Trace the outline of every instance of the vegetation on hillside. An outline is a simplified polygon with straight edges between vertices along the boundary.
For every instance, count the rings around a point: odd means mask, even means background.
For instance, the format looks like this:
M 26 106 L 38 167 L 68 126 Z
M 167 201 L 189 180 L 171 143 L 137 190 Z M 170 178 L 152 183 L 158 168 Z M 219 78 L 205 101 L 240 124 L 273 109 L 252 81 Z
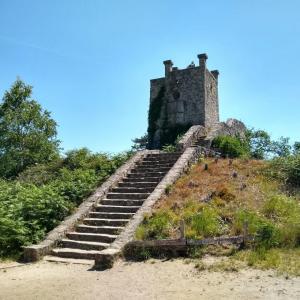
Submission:
M 290 253 L 299 253 L 300 233 L 300 208 L 299 204 L 300 196 L 295 189 L 288 191 L 284 181 L 275 178 L 281 178 L 282 174 L 275 163 L 277 159 L 271 162 L 255 160 L 239 159 L 232 161 L 228 159 L 222 159 L 217 162 L 212 159 L 208 159 L 193 166 L 188 174 L 179 179 L 172 187 L 168 188 L 168 195 L 159 201 L 152 214 L 146 216 L 142 224 L 138 229 L 136 235 L 137 239 L 153 239 L 176 238 L 180 235 L 179 231 L 180 221 L 184 220 L 186 227 L 186 237 L 199 239 L 207 237 L 242 234 L 244 223 L 248 224 L 249 233 L 255 236 L 255 240 L 250 246 L 251 250 L 239 255 L 239 259 L 247 260 L 248 264 L 257 266 L 268 265 L 264 261 L 270 259 L 270 255 L 276 253 L 277 261 L 271 267 L 279 263 L 279 257 L 283 256 L 275 249 L 290 249 Z M 289 176 L 289 171 L 293 174 L 291 178 L 299 182 L 299 174 L 283 168 L 286 172 L 284 176 Z M 285 166 L 291 158 L 279 158 L 281 163 L 285 162 Z M 208 164 L 208 171 L 204 167 L 204 163 Z M 300 267 L 297 272 L 293 271 L 300 275 Z
M 222 135 L 215 138 L 212 142 L 212 147 L 218 149 L 222 154 L 225 157 L 235 158 L 240 157 L 258 159 L 270 159 L 276 157 L 287 157 L 299 154 L 300 150 L 299 151 L 300 146 L 299 142 L 295 142 L 292 148 L 289 142 L 289 138 L 285 137 L 281 137 L 277 140 L 272 140 L 270 136 L 266 131 L 261 130 L 257 130 L 253 129 L 246 129 L 245 137 L 233 136 L 228 136 Z
M 107 153 L 93 153 L 85 148 L 70 151 L 61 156 L 59 152 L 59 142 L 56 138 L 56 123 L 50 116 L 49 112 L 43 110 L 37 102 L 31 99 L 32 88 L 24 84 L 21 80 L 17 80 L 13 85 L 10 90 L 6 92 L 0 107 L 0 257 L 17 256 L 21 253 L 22 247 L 39 241 L 52 229 L 69 214 L 100 184 L 128 159 L 131 153 L 126 152 L 115 155 L 111 155 Z

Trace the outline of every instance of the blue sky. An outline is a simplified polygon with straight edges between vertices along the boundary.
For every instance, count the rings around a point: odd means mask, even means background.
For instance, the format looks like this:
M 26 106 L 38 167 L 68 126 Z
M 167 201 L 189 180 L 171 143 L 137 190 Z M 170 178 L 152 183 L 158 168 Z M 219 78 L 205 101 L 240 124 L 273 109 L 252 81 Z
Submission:
M 140 136 L 147 130 L 147 114 L 149 98 L 149 79 L 164 76 L 162 60 L 171 59 L 178 68 L 184 68 L 193 60 L 197 63 L 197 54 L 206 52 L 208 56 L 208 68 L 220 70 L 219 84 L 220 112 L 222 120 L 232 117 L 242 120 L 248 125 L 267 130 L 273 137 L 288 136 L 294 141 L 300 139 L 300 87 L 299 82 L 300 58 L 300 2 L 295 0 L 207 1 L 150 0 L 118 0 L 72 0 L 32 1 L 0 0 L 0 96 L 9 88 L 17 76 L 34 87 L 34 96 L 52 115 L 59 125 L 58 129 L 59 137 L 65 150 L 86 146 L 94 151 L 118 152 L 130 148 L 132 138 Z

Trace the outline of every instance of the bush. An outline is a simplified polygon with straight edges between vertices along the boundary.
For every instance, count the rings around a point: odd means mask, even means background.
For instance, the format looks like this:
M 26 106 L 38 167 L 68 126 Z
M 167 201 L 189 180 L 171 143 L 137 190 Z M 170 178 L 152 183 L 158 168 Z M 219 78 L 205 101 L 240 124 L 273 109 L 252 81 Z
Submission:
M 286 157 L 282 157 L 274 158 L 271 162 L 268 172 L 270 176 L 277 178 L 281 180 L 285 183 L 295 187 L 300 187 L 300 156 L 298 153 L 297 155 L 293 155 Z
M 280 233 L 281 239 L 281 244 L 284 246 L 295 246 L 299 245 L 300 241 L 300 208 L 299 204 L 297 200 L 283 195 L 275 195 L 268 199 L 265 203 L 262 210 L 263 213 L 267 218 L 272 220 L 278 227 Z
M 250 235 L 254 235 L 256 244 L 267 248 L 274 247 L 279 245 L 281 241 L 279 229 L 275 225 L 275 224 L 270 221 L 256 212 L 248 210 L 239 210 L 234 214 L 233 227 L 234 234 L 242 234 L 245 224 L 247 224 L 248 232 Z
M 163 151 L 167 153 L 171 153 L 176 152 L 176 147 L 175 145 L 167 144 L 168 145 L 164 145 L 162 148 L 162 152 Z
M 170 233 L 170 231 L 172 227 L 176 221 L 175 215 L 170 211 L 169 210 L 167 211 L 159 211 L 153 215 L 151 216 L 147 216 L 145 217 L 143 222 L 138 229 L 136 233 L 136 237 L 139 239 L 143 240 L 148 239 L 164 239 L 168 237 Z
M 52 229 L 71 212 L 73 205 L 67 201 L 48 186 L 39 187 L 29 184 L 22 185 L 18 183 L 8 183 L 1 182 L 0 187 L 1 194 L 0 207 L 0 256 L 10 255 L 14 255 L 20 251 L 22 246 L 37 242 L 45 235 L 45 233 Z
M 12 181 L 0 180 L 0 256 L 10 256 L 20 253 L 22 246 L 39 242 L 45 235 L 62 221 L 86 197 L 102 182 L 116 170 L 132 154 L 127 152 L 112 156 L 104 153 L 94 154 L 85 148 L 68 152 L 64 159 L 58 159 L 48 164 L 41 164 L 29 167 L 19 175 L 18 180 Z
M 56 193 L 61 196 L 66 200 L 71 202 L 77 205 L 81 203 L 83 198 L 87 196 L 94 190 L 98 183 L 104 180 L 106 177 L 97 176 L 95 170 L 85 170 L 79 169 L 72 171 L 68 170 L 64 168 L 60 171 L 60 175 L 58 179 L 54 181 L 49 184 Z
M 192 216 L 185 220 L 188 228 L 187 229 L 187 236 L 190 238 L 194 238 L 209 237 L 219 235 L 222 233 L 222 225 L 220 217 L 214 209 L 210 207 L 205 207 L 201 210 L 202 211 L 197 213 L 192 215 Z
M 222 155 L 227 156 L 227 154 L 230 158 L 234 158 L 244 156 L 248 156 L 249 154 L 249 149 L 246 143 L 239 139 L 240 138 L 229 136 L 217 136 L 212 142 L 212 147 L 221 151 Z

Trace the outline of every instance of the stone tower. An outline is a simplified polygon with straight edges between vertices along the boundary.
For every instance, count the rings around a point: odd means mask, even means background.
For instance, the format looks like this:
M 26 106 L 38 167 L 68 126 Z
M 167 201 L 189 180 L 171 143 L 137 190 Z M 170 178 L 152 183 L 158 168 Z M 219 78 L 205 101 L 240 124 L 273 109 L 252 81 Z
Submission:
M 184 132 L 192 125 L 201 125 L 209 127 L 219 122 L 218 85 L 218 77 L 219 73 L 217 70 L 209 71 L 206 67 L 207 54 L 198 54 L 199 64 L 197 67 L 193 62 L 185 69 L 179 69 L 173 66 L 173 62 L 169 60 L 164 61 L 165 71 L 165 77 L 150 80 L 150 99 L 148 137 L 149 135 L 149 148 L 152 149 L 158 148 L 167 143 L 173 142 L 177 135 Z

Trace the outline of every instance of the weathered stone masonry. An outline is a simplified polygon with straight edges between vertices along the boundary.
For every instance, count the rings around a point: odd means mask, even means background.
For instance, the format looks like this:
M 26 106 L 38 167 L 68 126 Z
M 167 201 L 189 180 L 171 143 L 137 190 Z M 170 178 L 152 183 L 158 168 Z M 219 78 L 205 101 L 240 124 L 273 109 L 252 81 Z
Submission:
M 155 120 L 155 124 L 150 124 L 150 117 L 149 120 L 149 126 L 152 130 L 148 130 L 150 142 L 149 145 L 150 149 L 155 149 L 161 147 L 163 142 L 163 136 L 167 130 L 171 132 L 174 128 L 179 127 L 188 129 L 191 125 L 201 125 L 208 128 L 219 122 L 218 84 L 218 78 L 219 72 L 216 70 L 210 72 L 206 67 L 207 54 L 198 54 L 199 62 L 199 67 L 192 64 L 185 69 L 180 69 L 173 67 L 173 62 L 170 60 L 164 61 L 165 69 L 165 77 L 150 80 L 150 110 L 151 108 L 151 103 L 157 99 L 159 93 L 163 94 L 161 106 L 158 118 Z

